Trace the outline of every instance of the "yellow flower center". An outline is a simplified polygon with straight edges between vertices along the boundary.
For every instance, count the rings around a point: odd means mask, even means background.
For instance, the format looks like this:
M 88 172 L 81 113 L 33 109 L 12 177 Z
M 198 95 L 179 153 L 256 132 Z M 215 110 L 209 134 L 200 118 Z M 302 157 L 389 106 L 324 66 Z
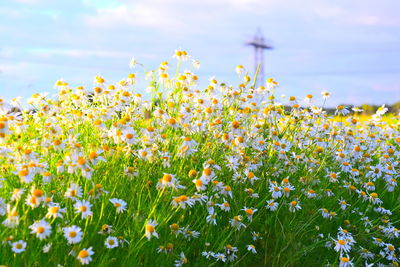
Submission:
M 341 260 L 343 262 L 349 262 L 350 260 L 350 259 L 346 257 L 342 257 Z
M 251 209 L 246 209 L 245 211 L 247 215 L 252 215 L 253 214 L 253 210 Z
M 179 225 L 175 223 L 170 225 L 171 230 L 175 231 L 179 230 Z
M 169 174 L 164 174 L 163 178 L 162 178 L 165 183 L 171 182 L 172 178 L 173 177 Z
M 29 173 L 30 172 L 26 169 L 22 169 L 24 170 L 19 171 L 18 175 L 21 176 L 27 176 Z
M 203 174 L 207 176 L 210 176 L 212 172 L 213 171 L 209 168 L 205 168 L 207 169 L 204 169 Z
M 79 257 L 81 258 L 85 258 L 89 256 L 89 254 L 87 250 L 81 250 L 79 253 Z
M 77 233 L 73 231 L 72 230 L 69 234 L 69 237 L 73 238 L 77 236 Z
M 58 212 L 59 211 L 59 207 L 55 206 L 56 207 L 51 207 L 49 210 L 50 213 L 54 214 Z
M 78 159 L 78 163 L 79 165 L 83 165 L 87 162 L 86 161 L 84 158 L 80 157 Z
M 175 125 L 177 121 L 176 120 L 175 118 L 172 118 L 168 119 L 168 124 L 171 125 Z
M 155 228 L 154 230 L 154 226 L 150 225 L 146 225 L 146 231 L 151 233 L 154 232 Z

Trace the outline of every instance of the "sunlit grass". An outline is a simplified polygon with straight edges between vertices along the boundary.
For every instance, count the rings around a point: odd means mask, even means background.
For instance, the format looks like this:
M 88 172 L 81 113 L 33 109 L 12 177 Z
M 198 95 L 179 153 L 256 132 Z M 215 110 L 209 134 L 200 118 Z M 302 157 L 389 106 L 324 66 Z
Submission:
M 116 84 L 96 75 L 93 88 L 73 88 L 64 81 L 58 81 L 55 86 L 58 91 L 56 99 L 36 93 L 29 101 L 33 109 L 12 113 L 3 102 L 0 123 L 1 161 L 0 237 L 3 241 L 0 247 L 0 263 L 9 266 L 77 266 L 88 263 L 94 266 L 207 266 L 211 265 L 248 266 L 320 266 L 325 265 L 362 266 L 367 262 L 397 266 L 399 210 L 400 206 L 397 182 L 399 174 L 399 116 L 387 116 L 384 109 L 370 117 L 355 114 L 347 107 L 338 107 L 334 116 L 329 116 L 312 102 L 313 96 L 307 95 L 305 104 L 294 97 L 289 98 L 290 111 L 275 102 L 274 92 L 279 90 L 278 83 L 271 78 L 262 86 L 255 86 L 253 80 L 241 65 L 236 69 L 240 82 L 235 86 L 229 86 L 212 78 L 206 90 L 198 87 L 198 77 L 190 70 L 189 57 L 185 51 L 177 51 L 174 55 L 178 62 L 175 68 L 164 62 L 154 71 L 142 72 L 135 59 L 130 64 L 140 69 Z M 135 90 L 136 79 L 147 78 L 151 98 L 147 100 Z M 330 93 L 323 92 L 326 101 Z

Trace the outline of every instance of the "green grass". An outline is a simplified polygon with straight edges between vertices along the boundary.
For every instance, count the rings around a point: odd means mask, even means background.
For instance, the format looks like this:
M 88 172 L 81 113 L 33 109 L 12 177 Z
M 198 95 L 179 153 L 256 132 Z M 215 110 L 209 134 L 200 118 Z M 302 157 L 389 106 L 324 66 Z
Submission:
M 131 86 L 107 91 L 101 83 L 103 90 L 90 99 L 80 90 L 73 90 L 63 85 L 56 99 L 37 97 L 33 104 L 37 111 L 33 113 L 23 112 L 21 117 L 6 115 L 2 117 L 2 149 L 7 149 L 0 158 L 1 175 L 4 179 L 0 194 L 4 201 L 2 208 L 17 207 L 20 218 L 18 225 L 12 229 L 0 224 L 0 263 L 9 266 L 81 266 L 77 254 L 83 249 L 93 247 L 92 266 L 172 266 L 183 251 L 189 266 L 306 266 L 339 265 L 345 255 L 356 266 L 362 266 L 365 261 L 395 265 L 396 256 L 379 255 L 390 243 L 398 250 L 398 238 L 391 238 L 381 229 L 399 226 L 399 190 L 397 186 L 391 192 L 386 189 L 388 181 L 399 177 L 399 138 L 398 117 L 370 119 L 341 125 L 336 122 L 348 120 L 351 116 L 339 119 L 321 114 L 314 114 L 307 109 L 294 108 L 288 112 L 274 103 L 268 92 L 260 94 L 254 92 L 250 82 L 237 89 L 223 89 L 222 93 L 197 92 L 192 82 L 185 85 L 171 80 L 171 85 L 163 85 L 155 75 L 151 84 L 156 84 L 153 94 L 150 119 L 145 114 L 144 100 L 137 100 Z M 68 211 L 61 218 L 45 219 L 52 226 L 51 235 L 40 241 L 29 227 L 37 220 L 43 219 L 49 210 L 43 202 L 38 208 L 32 208 L 24 202 L 33 189 L 38 189 Z M 197 191 L 193 179 L 199 179 L 207 168 L 216 173 L 202 193 L 207 200 L 187 208 L 175 208 L 170 204 L 174 198 L 184 195 L 191 199 Z M 93 216 L 83 220 L 75 211 L 73 200 L 63 196 L 72 182 L 80 185 L 83 194 L 79 199 L 91 201 Z M 274 182 L 283 190 L 283 179 L 288 179 L 294 188 L 290 195 L 277 198 L 278 209 L 272 212 L 266 208 L 267 201 L 273 199 L 269 186 Z M 70 164 L 79 164 L 78 156 L 90 162 L 90 153 L 96 151 L 105 160 L 87 164 L 94 170 L 91 179 L 83 177 L 79 168 L 70 174 L 67 170 Z M 333 249 L 338 238 L 339 226 L 347 230 L 355 240 L 350 251 L 341 255 Z M 73 225 L 80 226 L 84 235 L 78 244 L 68 244 L 61 228 Z M 226 253 L 226 247 L 237 247 L 234 260 L 223 262 L 203 256 L 202 252 Z M 165 173 L 176 175 L 184 189 L 156 188 Z M 116 142 L 112 129 L 124 130 L 134 128 L 137 142 L 130 144 L 126 141 Z M 194 154 L 181 157 L 179 153 L 183 141 L 182 137 L 190 137 L 197 143 Z M 199 233 L 199 237 L 190 239 L 181 234 L 175 235 L 171 230 L 172 223 Z M 146 222 L 156 220 L 158 224 L 155 228 L 158 236 L 148 240 L 145 235 Z M 22 168 L 36 173 L 32 182 L 24 183 L 18 174 Z M 23 253 L 13 253 L 11 243 L 22 239 L 28 245 Z M 126 200 L 127 210 L 118 214 L 110 198 Z M 213 201 L 217 225 L 206 222 L 209 211 L 207 202 Z M 116 236 L 120 242 L 118 247 L 109 249 L 104 244 L 107 236 Z M 231 226 L 230 220 L 239 214 L 245 226 L 238 230 Z M 231 187 L 232 198 L 213 188 L 219 183 Z M 237 157 L 239 167 L 234 171 L 227 167 L 227 156 Z M 19 201 L 10 200 L 14 188 L 24 188 L 25 192 Z M 355 177 L 351 171 L 343 170 L 344 160 L 361 173 Z M 360 246 L 374 253 L 373 259 L 363 259 Z M 151 150 L 154 156 L 144 159 L 138 155 L 141 149 Z M 244 207 L 257 209 L 251 221 L 246 217 Z M 297 201 L 302 208 L 294 212 L 288 211 L 291 201 Z M 224 212 L 217 204 L 223 204 L 225 198 L 230 203 L 230 211 Z M 330 219 L 323 218 L 321 212 L 323 208 L 336 214 Z M 49 184 L 43 181 L 44 171 L 52 173 L 53 179 Z M 373 209 L 381 206 L 391 211 L 391 215 L 378 213 Z M 246 171 L 252 171 L 258 179 L 253 183 L 246 176 Z M 28 148 L 38 155 L 30 159 L 24 158 Z M 339 204 L 341 198 L 351 205 L 343 211 Z M 382 172 L 374 178 L 369 171 L 382 167 Z M 371 202 L 375 192 L 382 201 L 381 205 Z M 338 172 L 337 183 L 330 181 L 329 174 Z M 154 128 L 154 138 L 147 142 L 150 126 Z M 101 233 L 105 224 L 111 226 L 112 233 Z M 384 245 L 380 247 L 372 242 L 374 238 L 381 238 Z M 156 252 L 160 246 L 172 248 L 166 253 Z M 169 152 L 169 166 L 164 165 L 164 152 Z M 368 181 L 374 181 L 375 190 L 364 187 Z M 204 166 L 210 159 L 221 167 Z M 253 244 L 258 253 L 251 253 L 246 246 Z M 232 140 L 223 142 L 223 133 L 231 135 Z M 63 148 L 57 149 L 54 140 L 61 140 Z M 164 118 L 157 117 L 156 109 L 162 109 Z M 47 254 L 41 250 L 50 242 L 51 246 Z M 136 173 L 135 177 L 125 172 L 128 167 Z M 258 198 L 250 197 L 249 189 L 258 194 Z M 330 197 L 325 194 L 328 188 L 335 194 Z M 363 223 L 362 217 L 368 217 L 371 224 Z M 308 197 L 310 190 L 315 191 L 316 197 Z M 176 124 L 169 123 L 169 118 L 176 118 Z M 174 95 L 166 96 L 167 91 L 175 91 Z M 189 175 L 190 170 L 196 170 L 196 175 Z M 66 170 L 58 170 L 56 166 L 64 166 Z M 10 213 L 0 217 L 3 222 Z M 95 125 L 100 119 L 105 125 Z M 337 157 L 341 153 L 346 154 L 343 159 Z M 253 232 L 259 233 L 253 241 Z M 191 109 L 183 113 L 184 106 Z M 68 155 L 72 155 L 72 160 L 68 163 Z M 260 103 L 268 97 L 272 100 Z M 199 123 L 204 127 L 198 131 Z M 214 87 L 224 87 L 215 83 Z

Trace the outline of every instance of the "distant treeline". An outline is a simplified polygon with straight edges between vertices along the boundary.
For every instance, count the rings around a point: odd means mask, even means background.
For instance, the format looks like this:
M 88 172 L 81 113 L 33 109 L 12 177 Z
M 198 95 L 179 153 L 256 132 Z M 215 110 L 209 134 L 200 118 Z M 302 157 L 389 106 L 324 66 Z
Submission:
M 362 114 L 365 115 L 373 115 L 378 109 L 382 105 L 376 105 L 364 104 L 360 106 L 357 106 L 363 110 L 364 111 L 360 113 Z M 392 114 L 399 114 L 400 110 L 400 101 L 390 105 L 385 105 L 386 108 L 388 108 L 387 114 L 391 113 Z M 334 114 L 336 110 L 336 108 L 325 108 L 328 114 Z M 343 104 L 343 106 L 348 107 L 353 107 L 353 105 L 345 104 Z
M 379 107 L 382 107 L 380 105 L 376 105 L 364 104 L 360 106 L 357 107 L 362 109 L 361 115 L 373 115 L 377 111 Z M 388 108 L 387 114 L 393 114 L 397 115 L 400 114 L 400 101 L 390 105 L 385 105 L 386 108 Z M 12 107 L 7 113 L 17 113 L 21 112 L 20 108 L 16 107 Z M 327 107 L 323 109 L 329 114 L 334 114 L 336 110 L 336 108 L 329 108 Z M 353 106 L 354 105 L 349 104 L 343 104 L 341 105 L 347 107 L 350 111 Z M 291 108 L 290 106 L 286 106 L 284 107 L 285 111 L 290 112 Z M 89 102 L 92 102 L 92 99 L 93 95 L 89 93 Z M 37 112 L 37 110 L 32 108 L 31 107 L 30 112 Z

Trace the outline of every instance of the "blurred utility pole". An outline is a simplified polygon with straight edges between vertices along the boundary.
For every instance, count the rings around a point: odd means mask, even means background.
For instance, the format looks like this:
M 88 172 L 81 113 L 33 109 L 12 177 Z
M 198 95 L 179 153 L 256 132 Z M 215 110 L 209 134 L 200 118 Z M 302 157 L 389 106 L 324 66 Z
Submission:
M 269 49 L 274 49 L 270 46 L 266 44 L 260 28 L 258 28 L 256 33 L 251 41 L 245 43 L 246 45 L 254 47 L 254 73 L 256 74 L 258 68 L 258 73 L 256 83 L 254 84 L 260 84 L 259 82 L 263 83 L 265 82 L 264 73 L 264 50 Z

